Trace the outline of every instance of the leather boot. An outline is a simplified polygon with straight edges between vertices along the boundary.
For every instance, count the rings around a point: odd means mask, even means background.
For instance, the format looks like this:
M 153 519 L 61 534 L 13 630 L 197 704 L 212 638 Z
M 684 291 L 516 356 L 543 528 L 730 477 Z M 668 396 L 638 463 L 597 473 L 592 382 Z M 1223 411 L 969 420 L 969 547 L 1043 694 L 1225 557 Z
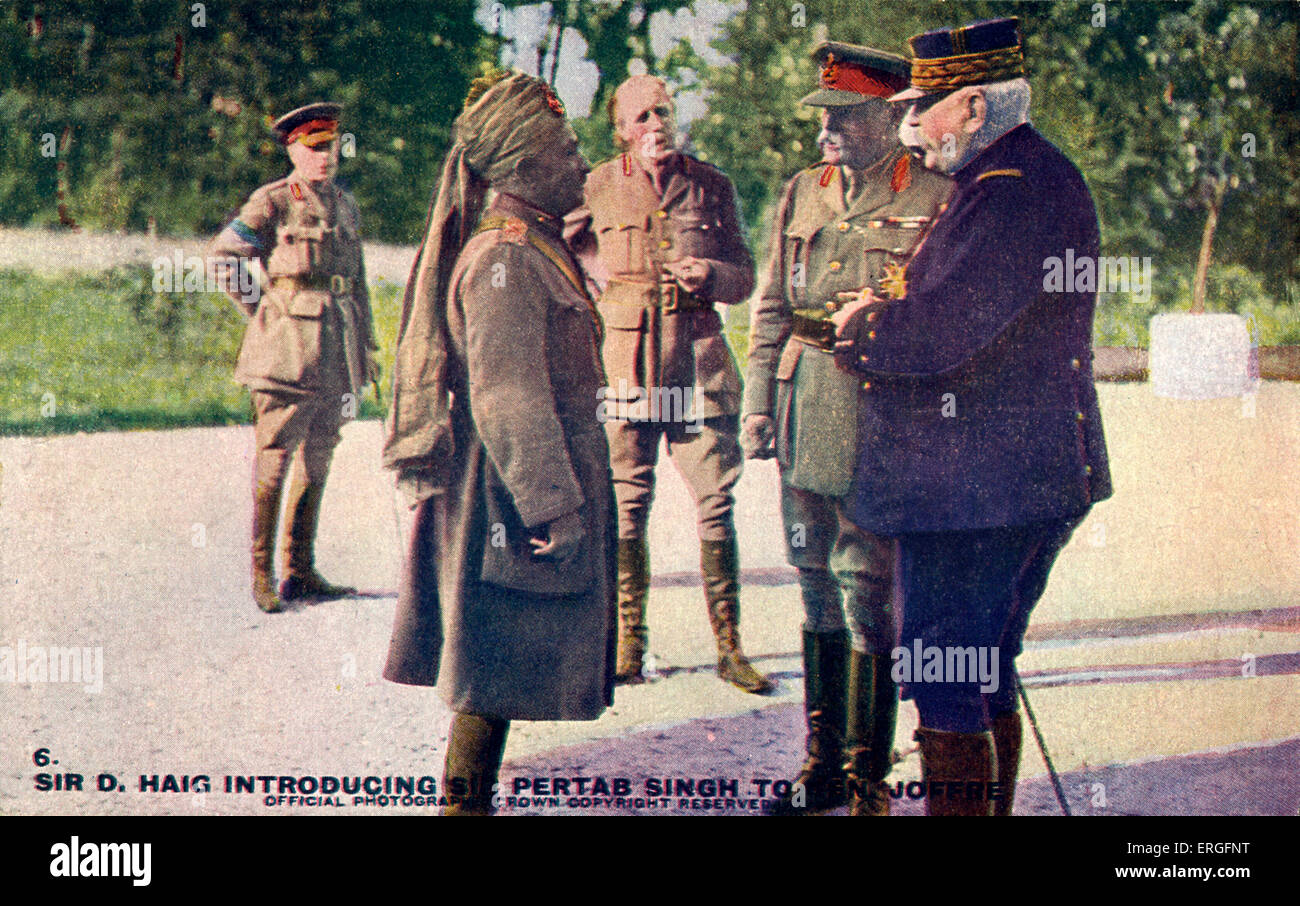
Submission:
M 735 538 L 720 541 L 701 541 L 701 562 L 706 600 L 711 624 L 718 646 L 718 677 L 745 691 L 756 694 L 765 694 L 774 688 L 772 683 L 752 666 L 741 650 L 738 625 L 739 613 L 738 553 Z
M 770 809 L 770 814 L 777 816 L 810 815 L 845 805 L 845 781 L 842 766 L 845 719 L 846 658 L 849 646 L 847 632 L 815 633 L 803 631 L 803 658 L 805 674 L 805 703 L 808 731 L 806 746 L 807 756 L 793 785 L 801 784 L 804 794 L 802 805 L 795 805 L 795 789 L 777 799 Z
M 267 613 L 276 613 L 282 610 L 282 600 L 276 595 L 273 571 L 275 540 L 278 521 L 281 487 L 280 482 L 258 482 L 254 492 L 254 502 L 251 547 L 252 596 L 259 609 Z
M 453 718 L 448 740 L 443 779 L 443 791 L 449 801 L 442 811 L 443 816 L 490 816 L 496 812 L 492 804 L 493 786 L 497 783 L 510 721 L 470 714 L 456 713 Z
M 325 483 L 295 481 L 291 486 L 287 513 L 288 523 L 286 530 L 288 553 L 286 576 L 280 587 L 280 596 L 285 601 L 303 598 L 337 598 L 355 594 L 356 588 L 332 585 L 314 569 L 314 544 Z
M 645 681 L 642 671 L 642 663 L 647 644 L 648 632 L 645 622 L 646 599 L 649 582 L 648 547 L 644 538 L 619 539 L 617 549 L 618 571 L 618 645 L 615 678 L 616 683 L 639 684 Z
M 1011 711 L 999 715 L 992 720 L 992 734 L 995 752 L 997 772 L 997 781 L 1000 786 L 1001 798 L 993 800 L 993 816 L 1010 816 L 1012 812 L 1022 744 L 1022 723 L 1018 711 Z
M 845 752 L 846 758 L 845 769 L 850 816 L 888 816 L 890 812 L 890 799 L 884 782 L 892 766 L 892 753 L 897 707 L 897 691 L 891 676 L 891 659 L 884 656 L 867 654 L 853 650 L 849 653 L 847 712 Z
M 987 792 L 994 775 L 994 757 L 992 740 L 989 733 L 961 733 L 922 728 L 917 729 L 914 737 L 920 745 L 923 779 L 926 785 L 927 814 L 933 816 L 990 816 L 992 811 Z M 931 788 L 932 783 L 944 783 L 942 791 Z

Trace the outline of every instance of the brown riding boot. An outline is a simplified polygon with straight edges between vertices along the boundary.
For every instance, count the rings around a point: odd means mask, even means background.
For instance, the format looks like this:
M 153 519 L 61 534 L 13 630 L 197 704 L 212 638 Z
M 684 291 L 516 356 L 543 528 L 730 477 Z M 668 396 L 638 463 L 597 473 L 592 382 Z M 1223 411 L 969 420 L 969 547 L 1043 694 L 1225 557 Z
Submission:
M 281 484 L 277 482 L 258 483 L 254 493 L 254 502 L 251 547 L 252 596 L 259 609 L 267 613 L 276 613 L 282 611 L 283 603 L 276 593 L 273 572 L 275 542 L 279 511 Z
M 923 779 L 926 786 L 927 814 L 933 816 L 990 816 L 992 812 L 988 789 L 994 778 L 994 757 L 992 740 L 989 733 L 961 733 L 922 728 L 917 729 L 914 737 L 920 745 Z
M 790 792 L 778 798 L 769 809 L 769 814 L 776 816 L 810 815 L 836 808 L 845 804 L 846 785 L 842 766 L 845 725 L 845 699 L 846 659 L 849 646 L 846 632 L 815 633 L 803 631 L 803 655 L 805 675 L 805 703 L 808 731 L 806 746 L 807 756 Z
M 316 571 L 314 565 L 314 544 L 325 483 L 294 481 L 291 486 L 287 514 L 288 524 L 286 530 L 288 560 L 285 577 L 280 586 L 280 596 L 285 601 L 303 598 L 337 598 L 355 594 L 356 588 L 331 584 Z
M 619 684 L 639 684 L 645 681 L 642 671 L 642 663 L 647 644 L 648 632 L 645 622 L 645 610 L 649 579 L 648 549 L 644 538 L 619 539 L 617 549 L 618 573 L 618 643 L 615 682 Z
M 449 802 L 442 810 L 442 816 L 491 816 L 496 810 L 492 803 L 493 787 L 497 783 L 510 721 L 470 714 L 455 713 L 448 739 L 443 778 L 443 792 Z
M 890 812 L 890 799 L 885 781 L 892 767 L 892 753 L 897 705 L 897 691 L 891 676 L 891 659 L 884 656 L 866 654 L 852 649 L 849 653 L 847 717 L 844 767 L 848 792 L 849 814 L 853 816 L 888 816 Z
M 992 722 L 992 734 L 996 758 L 997 778 L 1000 788 L 1001 798 L 993 800 L 993 816 L 1011 816 L 1012 812 L 1022 744 L 1022 723 L 1018 711 L 1012 711 L 996 716 Z
M 720 541 L 701 541 L 701 562 L 706 600 L 711 623 L 718 645 L 718 677 L 748 692 L 761 695 L 770 692 L 774 687 L 771 681 L 752 666 L 741 650 L 738 625 L 739 613 L 738 553 L 735 538 Z

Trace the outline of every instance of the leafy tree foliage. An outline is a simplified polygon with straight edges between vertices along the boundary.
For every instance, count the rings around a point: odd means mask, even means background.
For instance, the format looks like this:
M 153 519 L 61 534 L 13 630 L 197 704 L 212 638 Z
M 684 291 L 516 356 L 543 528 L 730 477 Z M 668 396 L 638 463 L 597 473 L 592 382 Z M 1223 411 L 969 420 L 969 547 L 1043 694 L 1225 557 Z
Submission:
M 0 20 L 0 206 L 4 220 L 143 231 L 151 220 L 165 233 L 212 233 L 257 185 L 285 174 L 289 164 L 266 130 L 271 119 L 297 105 L 326 98 L 346 104 L 343 130 L 352 135 L 354 156 L 343 159 L 339 178 L 356 192 L 367 236 L 412 242 L 419 230 L 454 117 L 480 61 L 492 58 L 495 46 L 474 23 L 471 0 L 443 3 L 309 0 L 293 4 L 225 0 L 203 3 L 180 0 L 105 0 L 96 4 L 46 0 L 9 6 Z M 58 153 L 46 157 L 52 135 Z

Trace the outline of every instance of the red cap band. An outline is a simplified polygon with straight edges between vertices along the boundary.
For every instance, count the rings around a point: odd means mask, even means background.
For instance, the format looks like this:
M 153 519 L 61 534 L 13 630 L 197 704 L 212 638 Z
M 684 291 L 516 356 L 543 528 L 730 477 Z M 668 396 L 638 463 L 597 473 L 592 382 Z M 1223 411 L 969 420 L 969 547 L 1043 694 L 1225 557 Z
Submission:
M 332 131 L 337 127 L 338 121 L 325 119 L 323 120 L 311 120 L 300 125 L 290 132 L 285 138 L 284 145 L 289 145 L 304 135 L 316 132 Z
M 886 99 L 907 86 L 908 80 L 902 77 L 892 78 L 886 76 L 887 82 L 869 74 L 866 69 L 856 64 L 835 61 L 834 54 L 828 54 L 820 74 L 820 87 L 826 89 L 848 91 L 872 97 L 877 97 Z

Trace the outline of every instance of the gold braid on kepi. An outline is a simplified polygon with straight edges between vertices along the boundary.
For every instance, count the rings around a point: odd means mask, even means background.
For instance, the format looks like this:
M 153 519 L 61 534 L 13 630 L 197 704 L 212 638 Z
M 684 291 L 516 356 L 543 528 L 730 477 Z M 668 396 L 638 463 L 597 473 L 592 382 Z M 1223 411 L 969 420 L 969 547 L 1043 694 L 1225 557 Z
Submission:
M 911 69 L 911 86 L 926 91 L 948 91 L 968 85 L 983 84 L 1019 78 L 1025 75 L 1023 53 L 1017 48 L 929 60 L 913 59 Z
M 911 37 L 908 42 L 913 54 L 910 70 L 910 87 L 889 98 L 891 102 L 914 100 L 927 96 L 954 91 L 963 87 L 1007 81 L 1025 77 L 1025 64 L 1017 19 L 1013 17 L 978 22 L 958 28 L 939 29 Z

